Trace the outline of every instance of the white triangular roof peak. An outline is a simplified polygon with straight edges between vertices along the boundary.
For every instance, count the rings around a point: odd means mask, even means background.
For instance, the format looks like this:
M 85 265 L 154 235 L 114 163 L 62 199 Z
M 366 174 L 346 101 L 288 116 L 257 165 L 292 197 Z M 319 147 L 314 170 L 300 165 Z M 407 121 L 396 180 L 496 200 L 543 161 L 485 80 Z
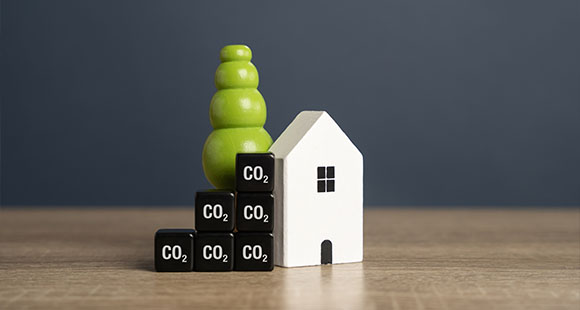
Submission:
M 270 148 L 270 151 L 274 153 L 277 158 L 286 158 L 312 129 L 317 126 L 326 126 L 333 129 L 338 134 L 342 135 L 356 151 L 360 153 L 356 147 L 338 125 L 326 111 L 301 111 Z

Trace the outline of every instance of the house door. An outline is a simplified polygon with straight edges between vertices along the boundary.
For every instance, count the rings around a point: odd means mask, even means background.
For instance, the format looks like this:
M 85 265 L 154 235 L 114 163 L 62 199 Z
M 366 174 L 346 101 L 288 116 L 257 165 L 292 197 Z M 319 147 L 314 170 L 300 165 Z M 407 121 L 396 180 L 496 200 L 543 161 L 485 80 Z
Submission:
M 324 240 L 321 244 L 321 264 L 332 264 L 332 242 L 329 240 Z

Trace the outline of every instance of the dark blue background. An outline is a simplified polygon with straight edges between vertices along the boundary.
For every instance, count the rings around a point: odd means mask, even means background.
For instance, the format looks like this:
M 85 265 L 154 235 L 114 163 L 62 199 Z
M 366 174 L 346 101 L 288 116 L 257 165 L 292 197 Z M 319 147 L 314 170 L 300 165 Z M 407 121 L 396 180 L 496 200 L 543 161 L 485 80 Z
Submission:
M 208 187 L 201 166 L 202 144 L 211 130 L 207 114 L 221 46 L 243 42 L 252 48 L 261 79 L 260 88 L 270 110 L 266 127 L 275 139 L 299 111 L 307 109 L 327 110 L 365 155 L 365 205 L 433 205 L 512 206 L 535 205 L 568 206 L 580 204 L 580 27 L 579 1 L 467 1 L 463 0 L 337 1 L 286 1 L 17 1 L 1 1 L 2 102 L 1 199 L 2 205 L 192 205 L 195 190 Z

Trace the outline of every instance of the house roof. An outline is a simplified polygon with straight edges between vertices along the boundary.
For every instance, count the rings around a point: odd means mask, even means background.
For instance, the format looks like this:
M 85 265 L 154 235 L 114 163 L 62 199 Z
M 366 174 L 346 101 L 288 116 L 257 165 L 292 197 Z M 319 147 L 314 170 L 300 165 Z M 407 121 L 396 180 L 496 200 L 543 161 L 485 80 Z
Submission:
M 314 126 L 319 123 L 332 124 L 336 129 L 341 134 L 350 142 L 349 138 L 340 128 L 327 112 L 323 111 L 301 111 L 270 148 L 270 151 L 274 153 L 279 158 L 283 158 L 288 156 L 292 151 Z M 351 142 L 354 148 L 357 148 Z

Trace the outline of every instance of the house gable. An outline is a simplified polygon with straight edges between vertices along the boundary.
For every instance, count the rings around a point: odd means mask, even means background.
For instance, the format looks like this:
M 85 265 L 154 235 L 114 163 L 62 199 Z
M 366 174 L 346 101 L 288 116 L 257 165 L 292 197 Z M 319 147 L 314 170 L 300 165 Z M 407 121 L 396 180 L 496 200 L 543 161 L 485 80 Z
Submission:
M 273 144 L 269 150 L 274 153 L 277 158 L 286 158 L 294 151 L 300 149 L 301 141 L 309 139 L 325 139 L 330 135 L 339 135 L 341 139 L 345 141 L 345 146 L 353 149 L 361 156 L 360 152 L 348 137 L 326 111 L 303 111 L 297 115 L 293 121 Z

